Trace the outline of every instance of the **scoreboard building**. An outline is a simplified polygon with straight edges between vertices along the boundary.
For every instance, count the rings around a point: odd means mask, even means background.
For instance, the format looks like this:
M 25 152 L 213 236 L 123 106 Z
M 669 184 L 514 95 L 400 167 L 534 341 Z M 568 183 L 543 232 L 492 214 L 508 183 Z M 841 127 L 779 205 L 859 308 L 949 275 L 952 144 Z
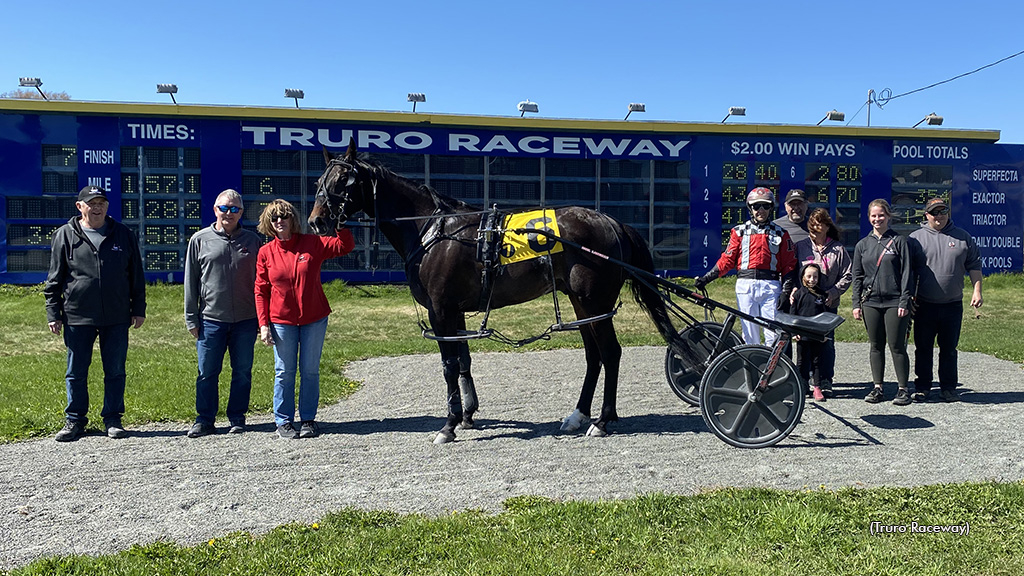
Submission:
M 213 201 L 224 188 L 238 189 L 246 203 L 243 224 L 253 230 L 264 206 L 276 197 L 291 201 L 302 214 L 308 214 L 324 163 L 322 146 L 339 152 L 354 138 L 360 150 L 401 175 L 471 204 L 508 210 L 579 205 L 603 211 L 638 229 L 651 246 L 658 273 L 693 276 L 713 266 L 732 226 L 745 220 L 744 196 L 754 185 L 772 188 L 781 203 L 787 190 L 802 187 L 816 206 L 826 208 L 843 231 L 842 241 L 849 249 L 870 230 L 865 208 L 873 198 L 889 199 L 897 215 L 891 227 L 905 235 L 921 225 L 925 200 L 941 195 L 951 202 L 953 221 L 979 240 L 985 274 L 1022 270 L 1024 146 L 998 144 L 999 131 L 578 120 L 272 108 L 18 100 L 0 99 L 0 283 L 36 284 L 46 277 L 52 232 L 76 214 L 76 191 L 93 184 L 109 190 L 110 214 L 138 233 L 148 280 L 182 281 L 186 245 L 191 234 L 213 222 Z M 379 252 L 372 247 L 378 236 L 369 228 L 356 229 L 357 247 L 351 254 L 325 263 L 322 276 L 354 282 L 403 282 L 403 262 L 381 236 Z

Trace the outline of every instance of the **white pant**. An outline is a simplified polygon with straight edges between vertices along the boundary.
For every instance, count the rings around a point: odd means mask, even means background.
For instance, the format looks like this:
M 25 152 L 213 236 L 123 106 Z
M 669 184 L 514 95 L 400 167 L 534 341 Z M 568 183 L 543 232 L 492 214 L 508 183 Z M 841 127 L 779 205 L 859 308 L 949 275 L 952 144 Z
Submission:
M 781 283 L 776 280 L 746 279 L 741 278 L 736 281 L 736 291 L 739 310 L 749 315 L 774 320 L 778 301 L 781 291 Z M 761 326 L 743 319 L 742 324 L 743 339 L 746 344 L 761 344 Z M 775 342 L 778 336 L 776 332 L 772 330 L 764 329 L 765 345 L 771 347 Z

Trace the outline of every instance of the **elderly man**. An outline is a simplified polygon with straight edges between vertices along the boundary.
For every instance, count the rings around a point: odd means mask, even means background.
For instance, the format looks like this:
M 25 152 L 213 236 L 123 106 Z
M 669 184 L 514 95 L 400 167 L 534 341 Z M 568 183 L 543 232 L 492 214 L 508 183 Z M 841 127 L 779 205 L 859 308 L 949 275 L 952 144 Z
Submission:
M 952 223 L 948 204 L 941 198 L 931 198 L 925 205 L 926 222 L 909 236 L 914 255 L 915 271 L 918 278 L 917 310 L 914 323 L 915 357 L 915 390 L 912 399 L 917 402 L 925 402 L 932 386 L 933 370 L 933 347 L 937 338 L 939 349 L 938 373 L 941 399 L 947 402 L 959 402 L 958 386 L 957 347 L 962 327 L 964 274 L 968 275 L 973 285 L 970 307 L 980 308 L 982 304 L 982 268 L 979 247 L 970 234 Z
M 198 359 L 198 374 L 196 382 L 196 421 L 187 434 L 190 439 L 215 434 L 214 424 L 219 404 L 218 392 L 220 375 L 225 352 L 229 353 L 232 372 L 226 415 L 229 421 L 229 433 L 243 432 L 250 399 L 254 345 L 259 331 L 253 289 L 255 282 L 257 257 L 262 241 L 256 233 L 241 228 L 240 223 L 244 210 L 242 199 L 238 192 L 229 188 L 219 195 L 214 204 L 215 221 L 211 226 L 195 233 L 189 241 L 185 266 L 185 292 L 184 303 L 186 328 L 196 340 Z
M 67 350 L 65 426 L 54 436 L 57 442 L 75 441 L 84 433 L 89 405 L 88 377 L 94 343 L 98 337 L 104 377 L 103 407 L 101 414 L 109 438 L 123 438 L 128 435 L 122 425 L 126 376 L 126 364 L 130 326 L 141 327 L 145 319 L 146 303 L 144 269 L 137 239 L 130 229 L 107 215 L 109 205 L 105 189 L 95 186 L 86 186 L 79 192 L 76 204 L 79 214 L 55 231 L 52 238 L 50 268 L 43 288 L 49 331 L 63 337 Z
M 774 223 L 787 231 L 794 245 L 808 238 L 808 228 L 807 215 L 811 205 L 807 200 L 807 196 L 804 190 L 798 189 L 792 189 L 787 193 L 785 201 L 786 215 L 775 219 Z

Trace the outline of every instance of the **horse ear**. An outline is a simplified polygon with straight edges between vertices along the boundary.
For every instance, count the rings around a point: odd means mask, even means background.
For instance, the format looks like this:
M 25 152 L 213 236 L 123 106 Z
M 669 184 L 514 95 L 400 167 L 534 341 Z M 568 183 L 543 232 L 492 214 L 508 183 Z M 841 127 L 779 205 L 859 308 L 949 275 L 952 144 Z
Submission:
M 350 142 L 345 155 L 345 159 L 350 162 L 356 160 L 357 152 L 357 147 L 354 138 L 350 138 Z
M 332 158 L 330 153 L 326 147 L 326 146 L 322 145 L 322 149 L 325 161 L 325 164 L 330 164 Z

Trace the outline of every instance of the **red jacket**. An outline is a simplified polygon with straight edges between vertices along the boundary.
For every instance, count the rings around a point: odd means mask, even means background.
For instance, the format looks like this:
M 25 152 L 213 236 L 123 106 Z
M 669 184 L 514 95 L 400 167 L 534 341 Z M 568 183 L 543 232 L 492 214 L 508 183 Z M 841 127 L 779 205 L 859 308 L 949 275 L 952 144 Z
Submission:
M 731 270 L 762 270 L 776 272 L 783 278 L 797 267 L 795 249 L 788 233 L 778 225 L 771 222 L 759 226 L 749 221 L 732 228 L 727 249 L 720 257 L 717 264 L 719 275 L 723 276 Z
M 287 242 L 275 238 L 260 248 L 257 259 L 255 288 L 256 308 L 260 327 L 273 323 L 291 325 L 306 325 L 326 317 L 331 311 L 320 280 L 320 270 L 324 260 L 344 255 L 353 250 L 355 244 L 353 235 L 348 228 L 339 229 L 336 237 L 324 237 L 308 234 L 294 234 Z

